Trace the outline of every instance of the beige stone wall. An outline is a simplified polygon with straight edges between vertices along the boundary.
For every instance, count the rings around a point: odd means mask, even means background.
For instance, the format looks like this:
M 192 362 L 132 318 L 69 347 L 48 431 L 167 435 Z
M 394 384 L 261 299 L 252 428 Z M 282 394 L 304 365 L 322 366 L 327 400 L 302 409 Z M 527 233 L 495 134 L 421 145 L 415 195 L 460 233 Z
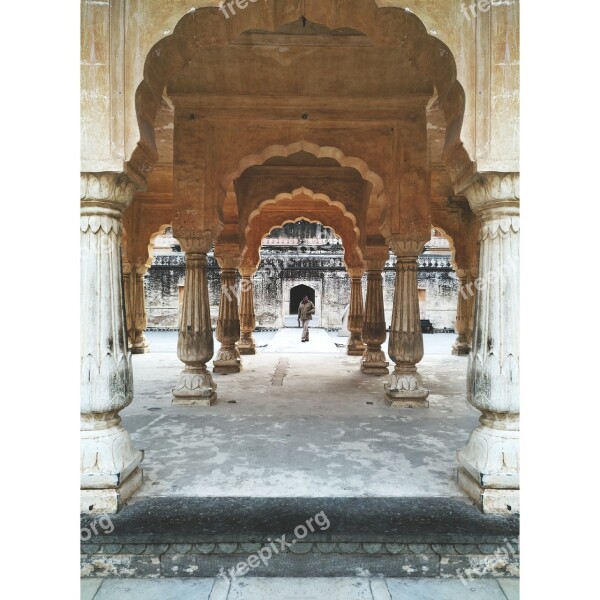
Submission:
M 133 151 L 139 137 L 135 108 L 135 91 L 142 79 L 145 59 L 154 44 L 171 33 L 179 20 L 194 7 L 218 6 L 217 0 L 199 0 L 193 3 L 186 0 L 112 0 L 108 1 L 83 0 L 81 13 L 82 25 L 81 70 L 81 171 L 120 170 Z M 518 2 L 506 0 L 492 7 L 481 1 L 475 10 L 477 17 L 467 17 L 462 9 L 464 3 L 459 0 L 379 0 L 379 6 L 404 6 L 419 17 L 429 32 L 447 45 L 456 60 L 458 77 L 466 93 L 466 110 L 461 137 L 471 158 L 476 159 L 478 170 L 518 171 L 518 91 L 519 37 Z M 245 10 L 252 10 L 252 3 Z

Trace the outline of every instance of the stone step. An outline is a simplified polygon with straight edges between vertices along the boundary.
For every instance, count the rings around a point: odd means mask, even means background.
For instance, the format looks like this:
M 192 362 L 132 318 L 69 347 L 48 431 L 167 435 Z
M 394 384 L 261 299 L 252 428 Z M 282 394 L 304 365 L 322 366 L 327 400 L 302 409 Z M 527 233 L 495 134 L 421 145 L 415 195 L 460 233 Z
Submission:
M 231 497 L 221 498 L 157 497 L 137 499 L 116 515 L 82 515 L 82 577 L 215 577 L 222 573 L 230 579 L 241 576 L 290 577 L 325 576 L 443 577 L 473 580 L 483 577 L 519 577 L 519 515 L 484 515 L 468 502 L 458 498 L 267 498 Z

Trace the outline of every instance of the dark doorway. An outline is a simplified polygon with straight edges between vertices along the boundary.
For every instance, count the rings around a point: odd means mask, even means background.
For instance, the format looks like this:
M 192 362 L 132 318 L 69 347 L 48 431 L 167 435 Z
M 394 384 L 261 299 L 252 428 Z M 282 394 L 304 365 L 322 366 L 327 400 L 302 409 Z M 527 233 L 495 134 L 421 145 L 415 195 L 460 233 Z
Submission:
M 309 286 L 303 285 L 297 285 L 290 290 L 290 301 L 289 306 L 290 314 L 297 315 L 298 313 L 299 305 L 302 300 L 306 295 L 315 304 L 315 290 Z

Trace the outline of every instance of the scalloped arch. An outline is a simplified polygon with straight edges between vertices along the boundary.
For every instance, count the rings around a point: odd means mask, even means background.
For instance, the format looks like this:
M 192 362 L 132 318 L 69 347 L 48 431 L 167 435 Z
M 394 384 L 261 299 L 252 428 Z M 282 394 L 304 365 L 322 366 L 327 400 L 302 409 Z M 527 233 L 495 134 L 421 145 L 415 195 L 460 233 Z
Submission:
M 348 28 L 364 32 L 377 46 L 402 48 L 418 70 L 425 74 L 435 85 L 446 123 L 444 158 L 450 177 L 455 181 L 472 168 L 472 162 L 460 139 L 465 103 L 464 90 L 456 78 L 456 63 L 448 47 L 437 38 L 429 34 L 420 19 L 414 14 L 398 7 L 378 7 L 374 0 L 285 0 L 270 0 L 269 3 L 260 2 L 234 19 L 225 19 L 217 7 L 205 7 L 193 10 L 182 17 L 175 27 L 173 33 L 157 42 L 147 55 L 144 67 L 144 78 L 136 90 L 135 101 L 140 138 L 127 164 L 128 173 L 144 182 L 158 159 L 154 130 L 154 123 L 168 82 L 178 73 L 197 51 L 203 48 L 228 44 L 244 31 L 255 29 L 274 32 L 280 27 L 304 17 L 333 29 Z
M 159 226 L 158 230 L 152 233 L 149 238 L 148 249 L 148 262 L 151 263 L 154 255 L 154 245 L 156 238 L 164 234 L 167 228 L 171 227 L 172 225 L 171 223 L 167 223 Z
M 457 270 L 456 259 L 456 250 L 454 241 L 453 237 L 449 234 L 443 228 L 436 224 L 432 224 L 432 228 L 440 232 L 443 237 L 448 241 L 450 249 L 451 255 L 451 261 L 452 267 L 455 271 Z
M 245 230 L 246 243 L 242 255 L 242 263 L 249 266 L 256 266 L 260 261 L 259 251 L 263 239 L 275 228 L 281 227 L 286 223 L 291 223 L 306 220 L 312 223 L 318 223 L 333 230 L 342 240 L 344 247 L 344 259 L 348 267 L 358 267 L 363 265 L 363 255 L 360 246 L 360 231 L 356 224 L 356 220 L 353 214 L 347 211 L 342 203 L 332 200 L 326 194 L 316 193 L 306 188 L 302 187 L 296 189 L 291 193 L 281 193 L 274 198 L 263 201 L 250 215 Z M 313 205 L 294 207 L 294 214 L 279 215 L 275 212 L 271 216 L 263 210 L 267 207 L 288 202 L 298 202 L 302 200 L 307 200 Z M 332 221 L 323 217 L 323 212 L 318 206 L 324 204 L 335 209 L 335 215 Z M 286 212 L 291 212 L 289 207 Z

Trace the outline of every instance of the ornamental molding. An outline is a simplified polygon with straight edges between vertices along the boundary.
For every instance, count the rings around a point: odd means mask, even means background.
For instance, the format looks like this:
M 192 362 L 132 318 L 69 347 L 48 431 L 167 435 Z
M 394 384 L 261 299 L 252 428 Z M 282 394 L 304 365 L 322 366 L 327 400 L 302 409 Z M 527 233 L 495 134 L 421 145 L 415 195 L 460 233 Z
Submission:
M 80 175 L 80 200 L 82 204 L 82 208 L 89 212 L 91 206 L 107 206 L 122 212 L 130 203 L 135 193 L 142 190 L 141 186 L 130 178 L 127 174 L 120 172 L 100 172 L 96 173 L 82 172 Z
M 480 218 L 485 218 L 487 209 L 504 209 L 506 216 L 518 215 L 520 200 L 520 172 L 486 172 L 484 173 L 476 173 L 461 190 L 456 191 L 460 194 L 466 196 L 472 209 Z

